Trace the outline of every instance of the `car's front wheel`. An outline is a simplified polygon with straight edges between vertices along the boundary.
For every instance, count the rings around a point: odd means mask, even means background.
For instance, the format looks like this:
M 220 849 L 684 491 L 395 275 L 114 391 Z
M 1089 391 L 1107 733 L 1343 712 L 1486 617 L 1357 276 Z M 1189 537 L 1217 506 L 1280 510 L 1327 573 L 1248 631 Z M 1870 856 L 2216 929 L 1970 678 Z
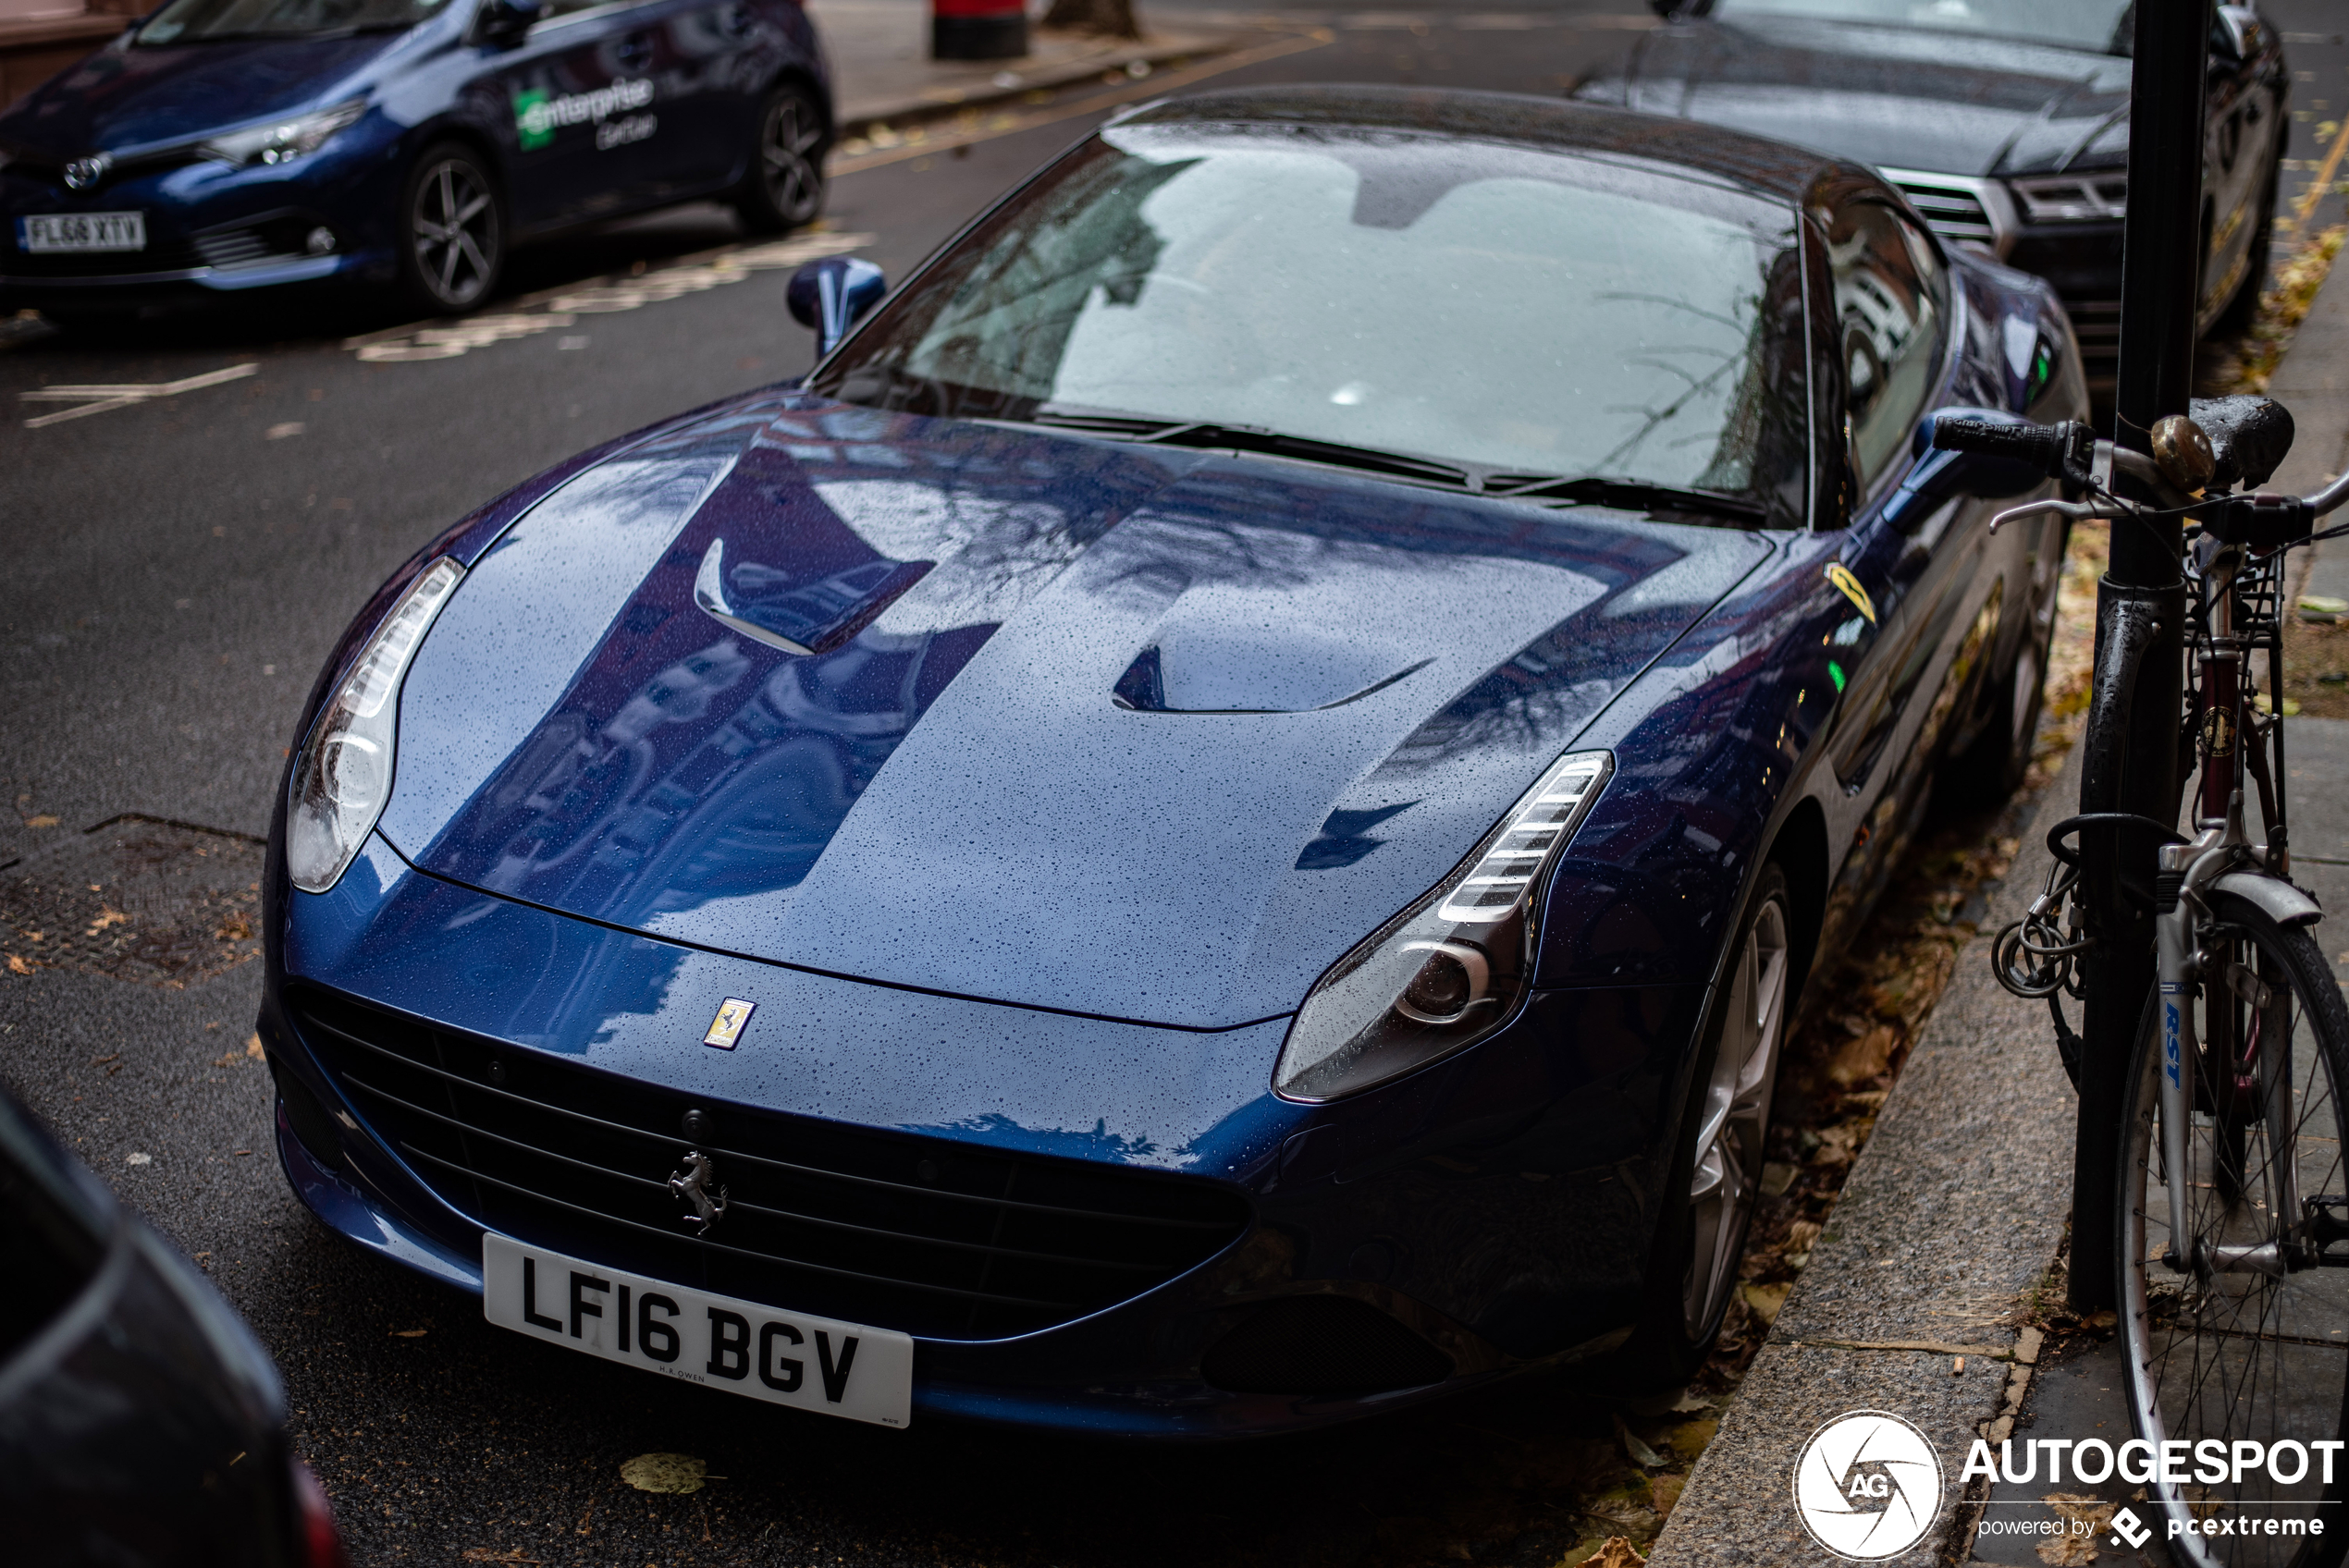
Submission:
M 811 92 L 794 82 L 779 84 L 765 100 L 758 121 L 758 134 L 734 202 L 744 227 L 756 233 L 781 233 L 810 223 L 822 210 L 826 190 L 824 165 L 830 141 L 830 122 Z
M 1717 1335 L 1737 1283 L 1743 1247 L 1758 1197 L 1774 1088 L 1799 975 L 1794 918 L 1787 877 L 1778 864 L 1765 864 L 1738 926 L 1708 1018 L 1675 1166 L 1674 1188 L 1666 1198 L 1647 1289 L 1647 1308 L 1619 1363 L 1629 1391 L 1679 1387 L 1698 1370 Z
M 506 241 L 505 214 L 497 184 L 478 154 L 459 143 L 441 143 L 427 150 L 412 169 L 400 210 L 400 258 L 403 287 L 412 306 L 427 314 L 458 314 L 475 309 L 490 296 L 502 271 Z

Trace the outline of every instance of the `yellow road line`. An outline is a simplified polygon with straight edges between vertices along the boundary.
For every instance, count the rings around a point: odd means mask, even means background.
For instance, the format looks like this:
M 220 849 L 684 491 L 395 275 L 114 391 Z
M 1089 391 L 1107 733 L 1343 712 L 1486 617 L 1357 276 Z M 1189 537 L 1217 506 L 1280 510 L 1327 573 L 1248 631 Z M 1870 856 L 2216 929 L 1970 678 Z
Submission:
M 1336 35 L 1324 27 L 1302 35 L 1291 37 L 1095 95 L 1074 104 L 1027 115 L 996 118 L 992 124 L 965 130 L 947 129 L 916 142 L 849 156 L 834 153 L 826 172 L 835 178 L 882 165 L 950 151 L 957 147 L 1100 112 L 1119 105 L 1159 95 L 1219 74 L 1333 43 Z
M 2296 224 L 2304 226 L 2325 193 L 2331 187 L 2343 160 L 2345 150 L 2349 150 L 2349 116 L 2344 116 L 2343 128 L 2333 143 L 2315 181 L 2297 203 L 2295 214 Z

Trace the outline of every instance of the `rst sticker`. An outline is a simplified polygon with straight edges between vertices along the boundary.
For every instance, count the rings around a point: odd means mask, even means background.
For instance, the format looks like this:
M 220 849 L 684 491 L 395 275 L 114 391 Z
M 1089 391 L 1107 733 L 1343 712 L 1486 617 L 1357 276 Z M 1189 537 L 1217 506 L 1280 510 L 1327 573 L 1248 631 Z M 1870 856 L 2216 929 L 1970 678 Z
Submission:
M 913 1341 L 902 1333 L 781 1310 L 570 1258 L 493 1233 L 484 1233 L 484 1315 L 491 1323 L 574 1350 L 769 1403 L 900 1428 L 909 1425 Z

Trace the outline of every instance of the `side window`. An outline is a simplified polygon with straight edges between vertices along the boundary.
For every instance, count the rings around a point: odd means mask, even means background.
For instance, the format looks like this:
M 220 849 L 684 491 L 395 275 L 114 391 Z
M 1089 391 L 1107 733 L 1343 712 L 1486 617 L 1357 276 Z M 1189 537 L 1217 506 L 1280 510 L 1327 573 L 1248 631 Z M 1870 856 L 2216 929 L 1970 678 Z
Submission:
M 1930 243 L 1890 208 L 1872 202 L 1855 200 L 1840 207 L 1829 227 L 1828 251 L 1846 392 L 1846 435 L 1863 494 L 1903 451 L 1928 397 L 1939 355 L 1945 312 L 1946 278 Z

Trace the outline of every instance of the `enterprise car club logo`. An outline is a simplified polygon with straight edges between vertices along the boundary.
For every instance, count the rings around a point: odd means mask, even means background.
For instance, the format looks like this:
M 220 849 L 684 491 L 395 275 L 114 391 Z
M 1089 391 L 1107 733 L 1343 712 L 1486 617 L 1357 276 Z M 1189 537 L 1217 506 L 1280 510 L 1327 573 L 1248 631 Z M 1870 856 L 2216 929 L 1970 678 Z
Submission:
M 1944 1479 L 1938 1457 L 1923 1433 L 1908 1420 L 1882 1411 L 1861 1410 L 1834 1418 L 1814 1431 L 1795 1462 L 1793 1500 L 1806 1530 L 1828 1551 L 1849 1561 L 1874 1561 L 1899 1555 L 1922 1538 L 1939 1512 Z
M 551 145 L 557 128 L 601 122 L 616 113 L 640 108 L 652 102 L 656 89 L 651 79 L 619 80 L 605 87 L 580 93 L 552 96 L 543 89 L 534 89 L 515 95 L 512 102 L 521 152 L 533 152 Z

